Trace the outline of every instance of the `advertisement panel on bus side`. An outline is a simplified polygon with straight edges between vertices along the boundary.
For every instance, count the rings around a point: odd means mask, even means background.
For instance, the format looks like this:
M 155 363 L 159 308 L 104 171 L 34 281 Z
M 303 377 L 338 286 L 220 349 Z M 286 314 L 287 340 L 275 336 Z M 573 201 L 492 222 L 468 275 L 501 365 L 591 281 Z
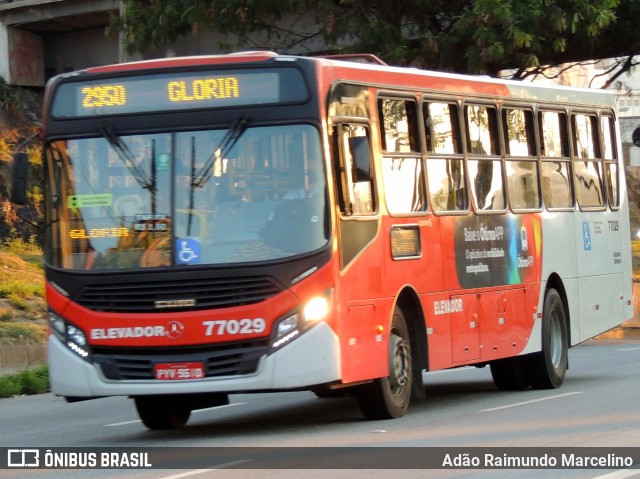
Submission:
M 466 289 L 471 288 L 519 284 L 539 281 L 542 246 L 541 241 L 541 223 L 538 215 L 513 215 L 469 216 L 458 218 L 455 224 L 454 232 L 456 273 L 461 286 Z

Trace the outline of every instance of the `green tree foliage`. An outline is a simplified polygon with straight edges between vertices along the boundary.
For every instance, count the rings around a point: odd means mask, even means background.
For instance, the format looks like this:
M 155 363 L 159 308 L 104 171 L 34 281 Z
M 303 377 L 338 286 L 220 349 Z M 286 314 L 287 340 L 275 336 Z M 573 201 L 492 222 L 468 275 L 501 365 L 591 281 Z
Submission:
M 524 76 L 544 65 L 583 61 L 588 59 L 629 56 L 640 53 L 640 30 L 636 26 L 640 13 L 640 3 L 636 0 L 394 0 L 208 0 L 125 0 L 124 14 L 112 20 L 112 28 L 124 32 L 127 49 L 132 52 L 152 46 L 167 46 L 180 37 L 207 29 L 230 35 L 237 43 L 223 45 L 228 51 L 249 45 L 286 53 L 316 50 L 320 38 L 328 53 L 375 53 L 390 64 L 415 66 L 446 71 L 492 74 L 506 68 L 516 69 L 516 76 Z M 634 64 L 620 62 L 627 70 Z

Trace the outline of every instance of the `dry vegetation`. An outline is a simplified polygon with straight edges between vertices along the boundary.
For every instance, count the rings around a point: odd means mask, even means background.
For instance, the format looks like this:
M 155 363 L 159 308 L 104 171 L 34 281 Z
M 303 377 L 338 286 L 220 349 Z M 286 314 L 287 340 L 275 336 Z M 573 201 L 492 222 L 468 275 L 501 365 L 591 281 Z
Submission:
M 40 221 L 42 198 L 40 187 L 41 169 L 40 146 L 38 141 L 23 146 L 22 150 L 29 154 L 31 184 L 28 195 L 29 205 L 20 207 L 9 202 L 12 155 L 26 138 L 32 137 L 38 130 L 36 113 L 39 109 L 39 97 L 37 93 L 8 86 L 0 78 L 0 205 L 2 209 L 0 216 L 0 344 L 30 344 L 42 342 L 46 339 L 47 330 L 45 321 L 46 309 L 44 297 L 44 282 L 42 254 L 38 238 L 40 231 L 32 224 Z M 21 217 L 29 218 L 25 222 Z
M 45 319 L 46 309 L 44 297 L 44 283 L 41 252 L 39 247 L 34 242 L 26 243 L 21 240 L 13 240 L 4 244 L 0 251 L 0 267 L 2 278 L 0 282 L 0 344 L 31 344 L 45 341 L 47 333 Z

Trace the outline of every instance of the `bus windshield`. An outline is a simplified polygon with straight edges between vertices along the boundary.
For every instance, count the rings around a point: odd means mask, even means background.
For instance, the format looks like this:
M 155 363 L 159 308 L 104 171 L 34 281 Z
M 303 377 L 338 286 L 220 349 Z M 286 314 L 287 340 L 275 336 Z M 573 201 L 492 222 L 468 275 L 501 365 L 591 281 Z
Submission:
M 326 185 L 318 130 L 309 125 L 250 126 L 244 118 L 227 129 L 128 135 L 118 136 L 107 126 L 97 137 L 54 141 L 46 145 L 45 155 L 47 176 L 47 262 L 54 267 L 100 271 L 105 270 L 230 264 L 273 260 L 306 253 L 322 248 L 329 240 L 326 198 Z

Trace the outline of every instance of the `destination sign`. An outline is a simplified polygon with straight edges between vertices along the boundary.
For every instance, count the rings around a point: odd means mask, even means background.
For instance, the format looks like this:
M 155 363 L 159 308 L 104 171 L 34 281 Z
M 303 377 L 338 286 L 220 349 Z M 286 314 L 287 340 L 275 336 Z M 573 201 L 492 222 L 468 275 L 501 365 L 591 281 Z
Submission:
M 76 81 L 61 84 L 54 93 L 52 115 L 57 118 L 68 118 L 115 115 L 147 112 L 213 108 L 302 102 L 306 100 L 308 95 L 306 86 L 301 72 L 294 68 L 272 68 L 223 71 L 176 72 L 94 80 Z

